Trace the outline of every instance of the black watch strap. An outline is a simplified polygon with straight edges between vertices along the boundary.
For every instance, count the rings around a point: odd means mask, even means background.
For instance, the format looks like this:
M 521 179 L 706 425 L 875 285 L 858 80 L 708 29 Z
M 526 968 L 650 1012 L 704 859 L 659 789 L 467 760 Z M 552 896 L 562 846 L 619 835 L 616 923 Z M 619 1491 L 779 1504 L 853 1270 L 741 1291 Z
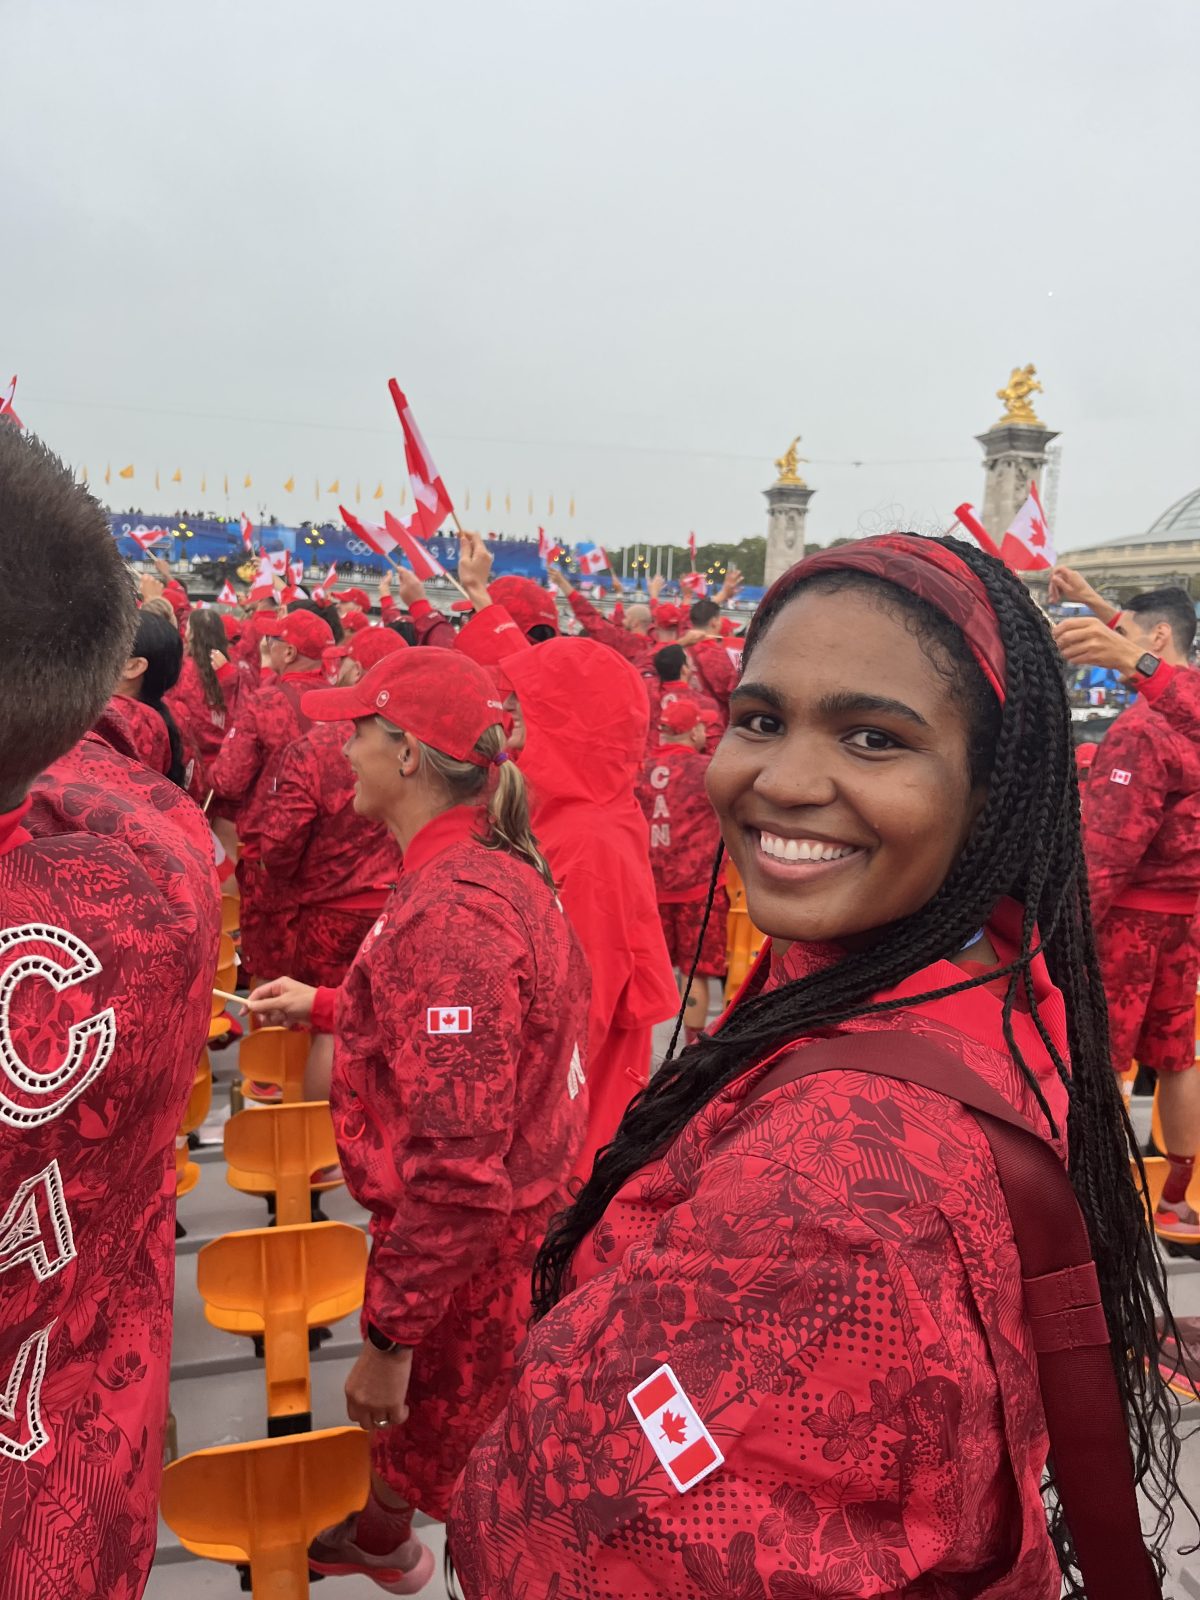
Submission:
M 389 1339 L 371 1323 L 366 1324 L 366 1335 L 368 1340 L 374 1348 L 385 1354 L 392 1354 L 403 1348 L 400 1342 Z
M 1140 657 L 1135 666 L 1135 671 L 1142 677 L 1147 679 L 1153 676 L 1160 664 L 1160 658 L 1152 653 L 1145 653 Z

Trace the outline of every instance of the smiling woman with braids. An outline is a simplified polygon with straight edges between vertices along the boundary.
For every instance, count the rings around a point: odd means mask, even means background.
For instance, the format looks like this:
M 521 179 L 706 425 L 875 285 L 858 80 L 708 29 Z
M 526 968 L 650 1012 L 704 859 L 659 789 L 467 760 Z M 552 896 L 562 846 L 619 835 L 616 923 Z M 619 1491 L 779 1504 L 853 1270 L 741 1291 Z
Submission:
M 1052 1492 L 1041 1500 L 1048 1440 L 1025 1290 L 993 1125 L 1048 1167 L 1067 1195 L 1040 1232 L 1061 1234 L 1077 1209 L 1058 1163 L 1066 1161 L 1096 1263 L 1117 1388 L 1098 1308 L 1075 1312 L 1105 1390 L 1127 1506 L 1133 1510 L 1122 1410 L 1138 1482 L 1160 1513 L 1155 1543 L 1164 1540 L 1177 1451 L 1168 1399 L 1151 1361 L 1166 1282 L 1129 1171 L 1130 1135 L 1108 1060 L 1106 1016 L 1088 911 L 1068 713 L 1050 632 L 1018 580 L 971 546 L 898 534 L 817 554 L 790 570 L 767 595 L 750 630 L 729 729 L 712 762 L 708 789 L 768 948 L 719 1028 L 667 1063 L 630 1108 L 574 1204 L 553 1226 L 535 1268 L 536 1322 L 507 1411 L 471 1456 L 451 1518 L 451 1549 L 468 1600 L 806 1599 L 881 1596 L 1047 1600 L 1082 1590 L 1072 1542 Z M 915 1057 L 933 1062 L 963 1093 L 904 1078 Z M 1133 1515 L 1130 1564 L 1155 1594 Z M 971 1093 L 994 1110 L 980 1121 L 961 1102 Z M 1064 1494 L 1071 1453 L 1058 1433 Z

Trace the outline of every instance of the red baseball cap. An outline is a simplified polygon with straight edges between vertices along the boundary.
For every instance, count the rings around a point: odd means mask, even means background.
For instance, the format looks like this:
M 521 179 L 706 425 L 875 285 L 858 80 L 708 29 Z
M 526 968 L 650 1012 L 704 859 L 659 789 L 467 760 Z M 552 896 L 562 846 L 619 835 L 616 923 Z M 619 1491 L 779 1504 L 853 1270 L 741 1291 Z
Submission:
M 464 655 L 441 649 L 405 649 L 380 659 L 354 686 L 308 691 L 301 700 L 302 711 L 315 721 L 355 720 L 379 714 L 427 745 L 456 759 L 485 767 L 489 762 L 474 749 L 485 730 L 504 721 L 501 697 L 487 672 Z
M 653 618 L 655 625 L 661 628 L 679 628 L 686 616 L 683 607 L 673 602 L 660 602 L 653 609 Z
M 233 642 L 241 636 L 241 622 L 230 613 L 221 613 L 221 621 L 228 641 Z
M 332 629 L 324 619 L 309 611 L 298 611 L 285 614 L 261 615 L 256 619 L 259 635 L 276 638 L 294 647 L 301 656 L 312 659 L 320 659 L 325 649 L 334 643 Z
M 499 577 L 488 585 L 488 592 L 494 602 L 504 606 L 522 631 L 527 634 L 536 626 L 548 626 L 559 632 L 559 618 L 555 597 L 532 580 L 513 575 Z
M 398 649 L 408 648 L 406 640 L 388 627 L 370 627 L 352 634 L 350 638 L 331 646 L 324 651 L 323 658 L 327 661 L 351 658 L 367 669 Z
M 664 732 L 681 733 L 690 731 L 703 721 L 699 704 L 688 696 L 677 696 L 661 707 L 659 718 L 659 729 Z
M 343 630 L 355 633 L 367 629 L 371 626 L 369 619 L 362 611 L 351 607 L 341 618 Z
M 360 587 L 351 587 L 332 596 L 336 604 L 349 604 L 359 607 L 364 612 L 369 611 L 371 602 L 366 592 Z

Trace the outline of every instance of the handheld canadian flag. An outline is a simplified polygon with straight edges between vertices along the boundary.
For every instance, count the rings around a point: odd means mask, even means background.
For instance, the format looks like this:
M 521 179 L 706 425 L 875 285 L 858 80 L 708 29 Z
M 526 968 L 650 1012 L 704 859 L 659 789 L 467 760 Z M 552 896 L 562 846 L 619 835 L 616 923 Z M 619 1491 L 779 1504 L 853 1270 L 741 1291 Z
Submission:
M 230 581 L 227 579 L 215 599 L 215 604 L 222 605 L 236 605 L 238 602 L 236 593 Z
M 681 574 L 679 580 L 681 590 L 695 599 L 705 598 L 707 594 L 707 582 L 705 576 L 694 571 Z
M 360 519 L 343 506 L 339 504 L 339 512 L 347 529 L 359 538 L 378 555 L 390 560 L 391 553 L 396 547 L 396 541 L 386 529 L 378 524 L 368 523 Z
M 333 562 L 319 584 L 314 587 L 312 598 L 316 601 L 325 602 L 328 597 L 327 591 L 337 580 L 337 563 Z
M 7 389 L 4 393 L 0 393 L 0 418 L 14 425 L 19 429 L 23 429 L 24 425 L 15 411 L 13 404 L 17 382 L 17 378 L 15 374 L 11 379 Z
M 447 516 L 453 515 L 453 505 L 417 425 L 410 405 L 394 378 L 389 383 L 389 390 L 404 432 L 406 460 L 415 503 L 414 514 L 417 524 L 416 530 L 422 537 L 429 537 L 436 533 Z
M 1001 559 L 1001 551 L 982 524 L 971 504 L 963 503 L 955 508 L 954 515 L 958 522 L 970 532 L 984 551 L 997 559 Z
M 223 886 L 235 874 L 236 864 L 227 853 L 215 832 L 210 825 L 210 836 L 218 879 Z
M 240 520 L 243 545 L 248 552 L 253 550 L 253 527 L 247 515 L 243 513 Z
M 538 550 L 540 559 L 548 566 L 564 548 L 550 536 L 546 534 L 545 529 L 539 526 L 538 530 Z
M 1055 564 L 1055 556 L 1052 541 L 1036 482 L 1031 479 L 1028 497 L 1005 533 L 1000 550 L 1001 558 L 1015 573 L 1047 569 Z
M 411 524 L 406 524 L 385 510 L 385 522 L 387 530 L 393 537 L 396 547 L 403 553 L 416 576 L 423 581 L 440 576 L 447 576 L 446 570 L 433 555 L 410 530 Z
M 269 557 L 264 554 L 260 558 L 258 571 L 249 589 L 249 599 L 253 602 L 271 598 L 274 594 L 276 572 Z
M 688 537 L 688 548 L 692 570 L 695 571 L 696 558 L 697 552 L 697 539 L 693 530 Z
M 578 565 L 582 574 L 593 575 L 609 570 L 609 563 L 606 553 L 603 548 L 593 544 L 578 545 L 577 550 Z
M 144 551 L 148 550 L 152 545 L 170 537 L 169 530 L 158 526 L 150 528 L 142 524 L 130 530 L 129 535 L 140 547 Z
M 299 587 L 303 576 L 303 561 L 292 561 L 288 563 L 287 574 L 290 584 Z
M 669 1365 L 664 1364 L 627 1396 L 639 1423 L 675 1488 L 683 1494 L 723 1464 L 724 1458 Z

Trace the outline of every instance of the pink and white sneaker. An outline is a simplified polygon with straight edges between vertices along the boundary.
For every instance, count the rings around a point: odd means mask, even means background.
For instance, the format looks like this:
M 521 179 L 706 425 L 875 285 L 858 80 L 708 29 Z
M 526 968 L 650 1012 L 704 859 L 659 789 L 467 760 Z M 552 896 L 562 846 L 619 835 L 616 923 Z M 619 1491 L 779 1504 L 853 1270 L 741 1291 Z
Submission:
M 325 1576 L 361 1575 L 369 1578 L 386 1593 L 397 1595 L 417 1594 L 433 1575 L 436 1564 L 433 1552 L 414 1536 L 383 1556 L 364 1551 L 355 1541 L 358 1513 L 352 1513 L 339 1523 L 317 1535 L 309 1546 L 309 1565 L 312 1570 Z
M 1169 1241 L 1179 1243 L 1200 1243 L 1200 1218 L 1187 1200 L 1171 1204 L 1161 1199 L 1154 1216 L 1154 1225 L 1157 1235 Z

